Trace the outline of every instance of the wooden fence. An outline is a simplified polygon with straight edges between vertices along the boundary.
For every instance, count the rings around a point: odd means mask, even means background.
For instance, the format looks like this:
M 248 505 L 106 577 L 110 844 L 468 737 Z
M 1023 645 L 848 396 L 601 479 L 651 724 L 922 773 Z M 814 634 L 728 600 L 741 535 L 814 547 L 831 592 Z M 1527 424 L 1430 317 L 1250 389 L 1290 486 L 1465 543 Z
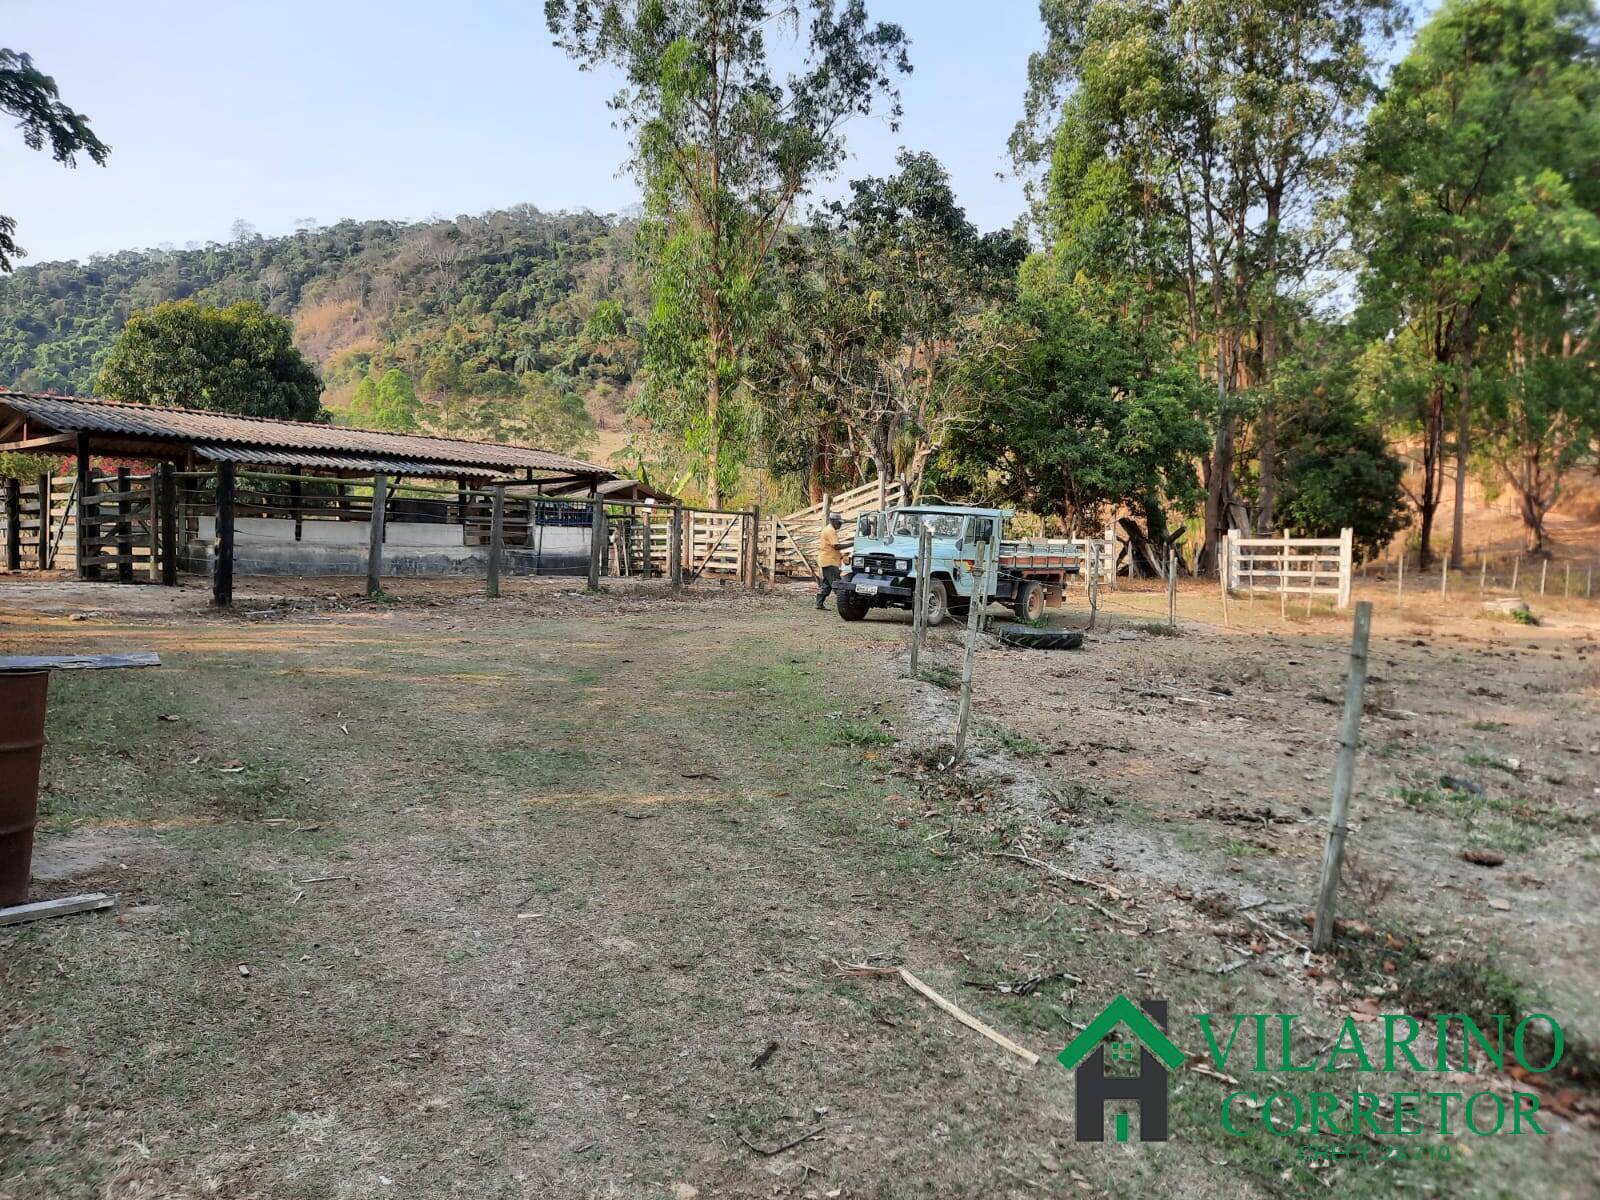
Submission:
M 5 547 L 4 567 L 9 570 L 49 570 L 61 564 L 74 561 L 76 552 L 76 483 L 42 474 L 36 482 L 2 481 L 5 489 L 4 504 L 0 508 L 0 537 Z M 41 511 L 47 514 L 41 522 Z
M 1321 595 L 1333 598 L 1338 608 L 1347 607 L 1350 601 L 1353 554 L 1353 533 L 1346 527 L 1338 538 L 1291 538 L 1286 534 L 1277 538 L 1245 538 L 1236 530 L 1230 531 L 1225 544 L 1227 587 L 1235 592 L 1306 595 L 1309 600 Z

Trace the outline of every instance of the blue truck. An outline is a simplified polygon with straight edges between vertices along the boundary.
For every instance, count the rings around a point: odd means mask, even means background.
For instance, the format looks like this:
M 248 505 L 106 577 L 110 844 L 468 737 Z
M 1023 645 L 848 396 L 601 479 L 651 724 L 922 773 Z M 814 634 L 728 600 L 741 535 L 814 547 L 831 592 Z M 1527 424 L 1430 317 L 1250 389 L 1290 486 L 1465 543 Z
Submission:
M 967 611 L 980 572 L 988 571 L 981 590 L 988 602 L 1009 606 L 1019 620 L 1037 620 L 1048 605 L 1059 605 L 1065 597 L 1068 578 L 1079 573 L 1079 555 L 1065 542 L 1004 541 L 1004 524 L 1012 510 L 926 503 L 858 516 L 849 573 L 833 585 L 837 609 L 844 621 L 861 621 L 874 608 L 912 609 L 916 588 L 916 564 L 920 531 L 928 529 L 931 553 L 925 615 L 930 627 Z

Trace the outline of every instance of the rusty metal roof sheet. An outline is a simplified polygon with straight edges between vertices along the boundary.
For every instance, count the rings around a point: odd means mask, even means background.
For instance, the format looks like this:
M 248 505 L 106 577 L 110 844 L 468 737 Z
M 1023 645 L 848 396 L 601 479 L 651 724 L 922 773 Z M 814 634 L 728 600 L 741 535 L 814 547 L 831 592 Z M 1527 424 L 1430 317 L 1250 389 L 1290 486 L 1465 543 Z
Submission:
M 367 455 L 340 455 L 239 446 L 197 445 L 193 447 L 196 457 L 212 462 L 231 462 L 239 464 L 265 466 L 295 466 L 335 470 L 352 470 L 367 473 L 380 473 L 400 477 L 426 476 L 453 477 L 460 475 L 482 479 L 493 478 L 504 474 L 501 469 L 381 458 Z
M 490 468 L 496 473 L 525 469 L 612 477 L 612 470 L 587 461 L 531 447 L 421 435 L 402 434 L 320 424 L 239 416 L 200 410 L 121 403 L 106 400 L 0 391 L 0 404 L 59 432 L 83 432 L 195 444 L 252 446 Z

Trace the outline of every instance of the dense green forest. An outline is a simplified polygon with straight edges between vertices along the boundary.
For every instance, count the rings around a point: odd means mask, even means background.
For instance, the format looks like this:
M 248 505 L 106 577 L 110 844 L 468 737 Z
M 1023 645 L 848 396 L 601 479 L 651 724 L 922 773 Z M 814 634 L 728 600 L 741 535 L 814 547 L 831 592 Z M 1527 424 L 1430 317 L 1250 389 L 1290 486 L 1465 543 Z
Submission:
M 41 263 L 0 278 L 0 385 L 92 395 L 97 374 L 130 315 L 168 300 L 187 299 L 220 306 L 250 299 L 294 322 L 296 345 L 319 367 L 327 388 L 323 402 L 339 414 L 362 382 L 397 368 L 413 382 L 434 430 L 469 436 L 510 437 L 531 428 L 575 448 L 588 441 L 583 413 L 621 412 L 635 373 L 638 342 L 628 334 L 642 306 L 634 273 L 630 223 L 588 213 L 547 214 L 527 206 L 475 216 L 413 224 L 351 220 L 267 239 L 240 225 L 228 243 L 116 253 L 80 262 Z

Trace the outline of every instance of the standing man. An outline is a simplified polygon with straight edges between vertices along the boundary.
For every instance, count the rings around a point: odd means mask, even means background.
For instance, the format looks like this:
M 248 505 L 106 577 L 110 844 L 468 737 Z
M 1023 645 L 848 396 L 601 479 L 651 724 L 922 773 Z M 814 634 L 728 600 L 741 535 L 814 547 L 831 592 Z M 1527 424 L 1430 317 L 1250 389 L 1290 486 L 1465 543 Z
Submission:
M 833 590 L 833 586 L 840 577 L 842 560 L 839 544 L 839 531 L 842 522 L 839 513 L 831 513 L 821 531 L 819 540 L 818 563 L 821 574 L 816 600 L 816 607 L 819 611 L 825 608 L 827 598 Z

